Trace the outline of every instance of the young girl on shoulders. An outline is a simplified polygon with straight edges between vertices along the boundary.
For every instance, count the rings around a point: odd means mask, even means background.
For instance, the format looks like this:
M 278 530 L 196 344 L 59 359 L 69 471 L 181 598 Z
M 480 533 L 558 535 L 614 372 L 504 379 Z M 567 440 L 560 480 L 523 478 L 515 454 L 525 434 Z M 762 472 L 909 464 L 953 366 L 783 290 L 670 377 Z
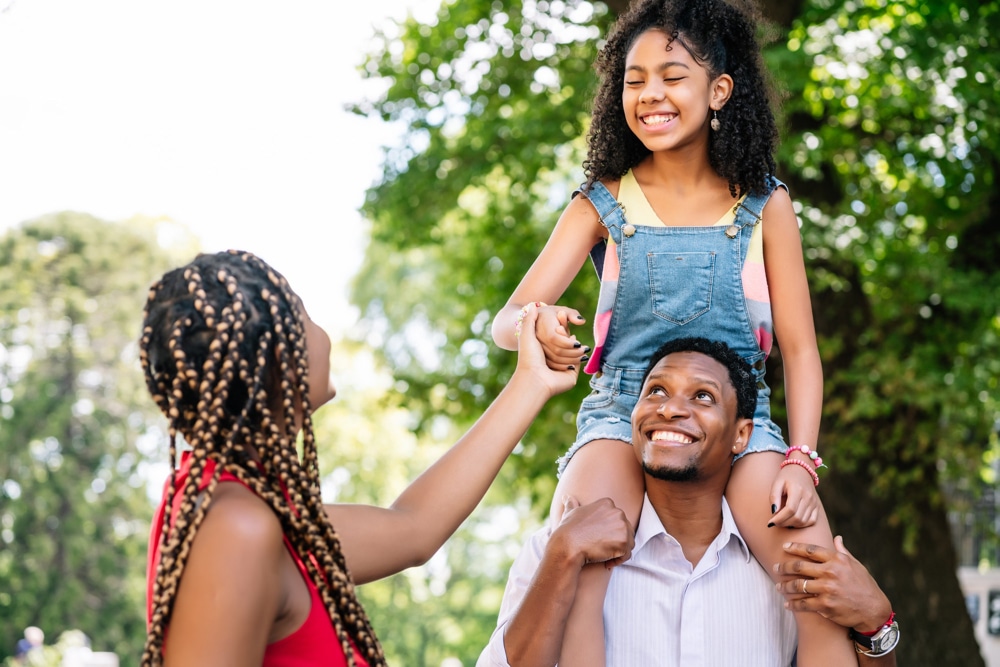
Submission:
M 833 546 L 832 534 L 815 489 L 822 460 L 815 454 L 821 415 L 823 382 L 797 221 L 786 187 L 774 178 L 777 132 L 757 36 L 756 10 L 721 0 L 637 0 L 617 21 L 595 63 L 602 80 L 594 102 L 584 183 L 561 216 L 549 240 L 493 324 L 493 339 L 505 349 L 515 349 L 523 309 L 537 310 L 536 332 L 552 369 L 587 364 L 593 390 L 579 409 L 577 438 L 560 462 L 560 477 L 552 507 L 552 521 L 560 521 L 562 497 L 573 496 L 583 503 L 610 496 L 635 525 L 643 502 L 643 474 L 632 452 L 630 417 L 650 353 L 667 339 L 691 335 L 723 340 L 752 364 L 758 377 L 758 402 L 751 442 L 736 461 L 726 496 L 745 541 L 767 572 L 786 559 L 781 544 L 793 540 Z M 588 569 L 571 612 L 560 663 L 564 667 L 604 664 L 602 605 L 611 570 L 598 563 Z M 857 664 L 847 631 L 813 612 L 796 614 L 799 636 L 798 665 L 804 667 Z M 574 308 L 556 304 L 590 255 L 601 277 L 593 354 L 569 330 L 585 321 Z M 788 415 L 788 441 L 771 419 L 764 363 L 775 338 L 781 346 Z M 676 432 L 662 446 L 689 448 L 694 460 L 702 447 L 698 433 Z

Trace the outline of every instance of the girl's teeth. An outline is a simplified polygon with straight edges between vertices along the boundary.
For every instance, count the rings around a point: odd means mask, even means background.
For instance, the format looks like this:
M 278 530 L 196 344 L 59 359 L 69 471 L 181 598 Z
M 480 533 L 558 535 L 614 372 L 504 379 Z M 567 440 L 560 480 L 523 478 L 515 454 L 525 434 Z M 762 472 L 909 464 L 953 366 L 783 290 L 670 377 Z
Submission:
M 655 116 L 648 116 L 643 119 L 644 124 L 651 125 L 662 124 L 667 122 L 673 118 L 669 116 L 659 115 Z

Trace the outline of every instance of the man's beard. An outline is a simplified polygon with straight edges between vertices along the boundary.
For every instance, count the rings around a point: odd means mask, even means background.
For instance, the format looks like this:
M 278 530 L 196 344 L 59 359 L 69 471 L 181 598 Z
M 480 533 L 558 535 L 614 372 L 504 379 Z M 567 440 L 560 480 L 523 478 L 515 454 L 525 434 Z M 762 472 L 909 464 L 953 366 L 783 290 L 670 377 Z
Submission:
M 685 467 L 669 467 L 663 466 L 655 467 L 643 461 L 642 466 L 645 472 L 656 479 L 673 482 L 686 482 L 698 479 L 699 473 L 698 467 L 694 461 L 690 461 Z

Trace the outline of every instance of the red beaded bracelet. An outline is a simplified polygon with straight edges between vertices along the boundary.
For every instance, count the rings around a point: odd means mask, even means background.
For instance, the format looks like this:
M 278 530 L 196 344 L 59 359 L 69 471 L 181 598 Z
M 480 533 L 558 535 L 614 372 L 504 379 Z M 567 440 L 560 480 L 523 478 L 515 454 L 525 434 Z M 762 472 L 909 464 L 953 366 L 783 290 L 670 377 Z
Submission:
M 801 445 L 799 446 L 791 446 L 786 453 L 786 460 L 790 457 L 793 452 L 798 451 L 802 453 L 808 457 L 816 468 L 825 467 L 822 459 L 815 450 L 810 449 L 807 445 Z
M 814 486 L 818 486 L 819 482 L 819 476 L 806 462 L 799 459 L 786 458 L 786 460 L 781 463 L 781 469 L 788 465 L 796 465 L 801 467 L 809 473 L 812 477 L 814 482 Z
M 895 613 L 891 612 L 889 617 L 887 621 L 874 630 L 870 632 L 863 632 L 857 631 L 859 634 L 871 637 L 881 630 L 885 627 L 891 625 L 895 617 Z

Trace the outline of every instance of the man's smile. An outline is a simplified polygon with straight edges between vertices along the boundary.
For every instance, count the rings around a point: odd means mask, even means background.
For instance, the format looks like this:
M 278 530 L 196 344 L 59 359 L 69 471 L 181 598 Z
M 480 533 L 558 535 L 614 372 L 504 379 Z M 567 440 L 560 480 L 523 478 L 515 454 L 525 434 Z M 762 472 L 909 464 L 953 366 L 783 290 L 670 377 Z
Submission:
M 675 443 L 681 445 L 685 445 L 693 443 L 695 439 L 687 434 L 673 430 L 655 430 L 649 433 L 649 438 L 651 442 L 670 443 Z

